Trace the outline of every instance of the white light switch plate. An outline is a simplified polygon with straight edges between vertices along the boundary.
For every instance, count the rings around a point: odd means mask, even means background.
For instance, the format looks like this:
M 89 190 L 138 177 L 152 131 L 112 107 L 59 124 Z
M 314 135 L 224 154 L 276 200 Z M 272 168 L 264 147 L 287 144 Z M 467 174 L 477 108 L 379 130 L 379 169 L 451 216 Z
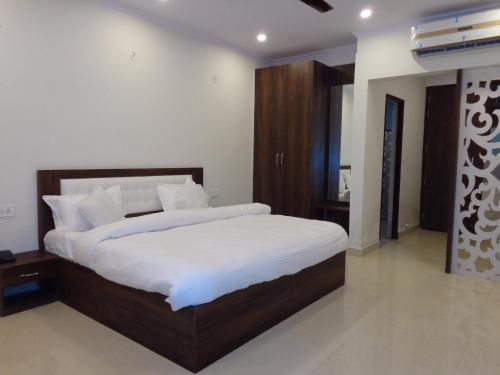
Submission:
M 16 217 L 16 209 L 15 205 L 0 205 L 0 218 Z

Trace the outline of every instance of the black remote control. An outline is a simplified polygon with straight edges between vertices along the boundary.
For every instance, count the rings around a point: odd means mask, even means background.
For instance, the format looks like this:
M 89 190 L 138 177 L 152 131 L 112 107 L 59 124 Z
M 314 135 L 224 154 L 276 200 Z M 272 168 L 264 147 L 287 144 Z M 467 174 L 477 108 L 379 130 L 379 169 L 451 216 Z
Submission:
M 6 251 L 0 251 L 0 264 L 12 262 L 14 262 L 16 259 L 15 255 L 9 250 L 4 250 Z

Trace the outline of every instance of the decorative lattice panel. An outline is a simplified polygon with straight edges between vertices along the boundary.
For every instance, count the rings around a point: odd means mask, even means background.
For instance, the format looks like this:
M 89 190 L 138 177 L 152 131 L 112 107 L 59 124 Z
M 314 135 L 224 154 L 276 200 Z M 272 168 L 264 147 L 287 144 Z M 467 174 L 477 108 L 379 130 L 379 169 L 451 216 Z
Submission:
M 494 68 L 477 69 L 464 71 L 463 79 L 460 130 L 459 161 L 455 209 L 454 248 L 454 272 L 477 275 L 487 278 L 500 280 L 500 117 L 500 67 Z

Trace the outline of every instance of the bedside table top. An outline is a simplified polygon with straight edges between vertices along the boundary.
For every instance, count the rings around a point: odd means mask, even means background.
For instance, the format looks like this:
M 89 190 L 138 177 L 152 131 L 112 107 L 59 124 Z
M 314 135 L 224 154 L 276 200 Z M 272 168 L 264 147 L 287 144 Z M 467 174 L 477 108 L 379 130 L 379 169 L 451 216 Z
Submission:
M 58 258 L 57 256 L 48 252 L 39 250 L 34 250 L 36 251 L 32 251 L 21 253 L 15 254 L 16 258 L 16 261 L 3 264 L 0 264 L 0 271 L 6 270 L 22 266 L 27 265 L 57 260 Z

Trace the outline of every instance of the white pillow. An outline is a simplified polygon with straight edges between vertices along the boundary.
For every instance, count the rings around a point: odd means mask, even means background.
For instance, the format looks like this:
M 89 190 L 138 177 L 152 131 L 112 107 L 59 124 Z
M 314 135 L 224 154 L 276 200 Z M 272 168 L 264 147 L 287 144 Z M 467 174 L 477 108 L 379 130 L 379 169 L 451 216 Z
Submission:
M 43 200 L 48 204 L 52 211 L 56 231 L 86 231 L 92 229 L 91 224 L 80 215 L 77 204 L 87 197 L 84 195 L 69 195 L 67 196 L 44 196 Z
M 190 209 L 209 208 L 208 203 L 209 197 L 201 185 L 195 183 L 192 180 L 188 179 L 185 184 L 169 184 L 159 185 L 157 188 L 158 192 L 164 211 L 184 209 Z
M 43 200 L 48 204 L 52 211 L 56 231 L 86 231 L 92 229 L 92 225 L 82 216 L 77 205 L 89 196 L 86 194 L 81 194 L 79 195 L 49 196 L 43 196 Z M 106 192 L 113 200 L 116 203 L 121 207 L 121 189 L 119 185 L 107 188 Z
M 90 195 L 78 204 L 78 208 L 83 217 L 94 227 L 97 227 L 122 220 L 126 216 L 126 211 L 113 200 L 109 194 L 100 187 L 97 187 Z
M 115 185 L 105 190 L 104 190 L 110 197 L 118 206 L 122 207 L 122 193 L 120 185 Z M 99 188 L 103 189 L 99 186 L 98 188 Z

